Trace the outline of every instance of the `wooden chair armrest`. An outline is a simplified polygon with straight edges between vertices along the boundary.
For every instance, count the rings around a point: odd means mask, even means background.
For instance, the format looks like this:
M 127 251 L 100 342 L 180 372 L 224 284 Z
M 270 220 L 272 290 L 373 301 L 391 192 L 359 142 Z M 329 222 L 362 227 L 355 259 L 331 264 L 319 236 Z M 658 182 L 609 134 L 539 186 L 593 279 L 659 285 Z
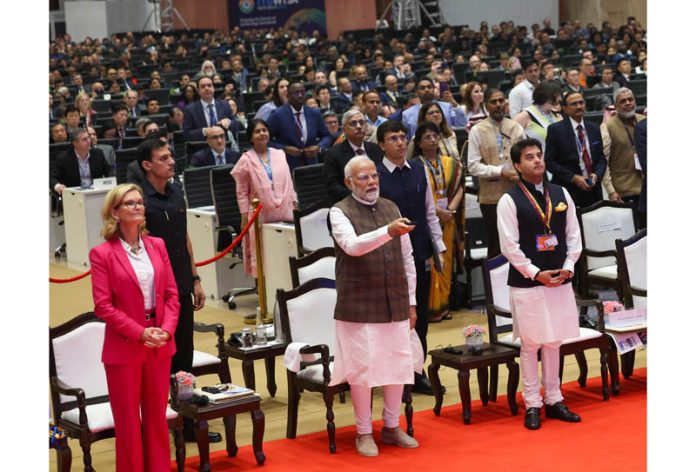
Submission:
M 583 249 L 586 256 L 591 257 L 610 257 L 612 256 L 616 258 L 617 254 L 616 250 L 612 250 L 596 251 L 587 249 Z
M 329 367 L 330 361 L 329 350 L 328 346 L 324 344 L 319 344 L 321 345 L 307 346 L 300 349 L 300 354 L 320 354 L 321 358 L 321 363 L 323 368 L 323 372 L 324 384 L 327 386 L 331 379 L 331 373 Z
M 170 375 L 170 401 L 172 409 L 178 412 L 179 410 L 178 387 L 178 383 L 174 374 Z
M 82 388 L 75 388 L 68 385 L 58 378 L 56 377 L 51 377 L 51 383 L 53 388 L 61 394 L 75 396 L 77 400 L 77 404 L 79 412 L 79 418 L 78 420 L 81 427 L 88 427 L 88 421 L 86 411 L 86 399 L 84 391 Z

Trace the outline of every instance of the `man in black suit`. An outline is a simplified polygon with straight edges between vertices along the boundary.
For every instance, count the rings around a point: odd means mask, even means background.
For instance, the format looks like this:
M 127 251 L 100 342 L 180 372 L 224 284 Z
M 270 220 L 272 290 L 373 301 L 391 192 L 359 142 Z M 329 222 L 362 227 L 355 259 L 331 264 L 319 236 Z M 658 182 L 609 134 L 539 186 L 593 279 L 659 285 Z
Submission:
M 567 92 L 562 99 L 562 110 L 565 117 L 562 121 L 550 125 L 547 130 L 545 160 L 547 170 L 553 174 L 552 182 L 561 185 L 567 189 L 576 205 L 580 207 L 588 206 L 602 199 L 601 181 L 604 175 L 607 164 L 604 154 L 602 141 L 599 126 L 591 122 L 584 122 L 585 104 L 582 94 L 577 92 Z
M 71 139 L 72 147 L 62 154 L 58 156 L 51 180 L 51 188 L 61 195 L 65 188 L 79 186 L 83 183 L 90 183 L 95 179 L 112 175 L 112 167 L 107 162 L 102 151 L 91 147 L 91 140 L 86 129 L 80 129 L 72 134 Z
M 184 115 L 183 130 L 186 141 L 204 141 L 208 133 L 214 131 L 212 127 L 217 124 L 232 134 L 231 138 L 234 139 L 234 147 L 236 147 L 236 141 L 239 129 L 239 123 L 233 116 L 228 103 L 214 98 L 214 85 L 212 79 L 206 76 L 202 76 L 198 81 L 198 91 L 201 99 L 190 104 L 184 109 Z M 227 138 L 230 139 L 229 133 Z
M 384 84 L 387 90 L 380 93 L 381 100 L 383 104 L 388 104 L 393 106 L 398 107 L 398 99 L 401 95 L 398 91 L 398 80 L 396 76 L 392 74 L 385 75 Z
M 206 149 L 202 149 L 192 155 L 191 162 L 194 167 L 201 167 L 219 165 L 227 165 L 237 163 L 241 153 L 233 151 L 226 146 L 225 131 L 222 127 L 217 125 L 212 127 L 212 131 L 209 132 L 206 137 L 209 147 Z
M 358 110 L 352 109 L 343 114 L 342 120 L 344 133 L 347 139 L 341 143 L 329 149 L 325 157 L 323 170 L 325 179 L 327 183 L 328 194 L 334 203 L 340 201 L 352 193 L 345 185 L 344 167 L 350 159 L 358 155 L 367 155 L 377 165 L 383 159 L 383 153 L 378 145 L 364 141 L 365 135 L 365 116 Z

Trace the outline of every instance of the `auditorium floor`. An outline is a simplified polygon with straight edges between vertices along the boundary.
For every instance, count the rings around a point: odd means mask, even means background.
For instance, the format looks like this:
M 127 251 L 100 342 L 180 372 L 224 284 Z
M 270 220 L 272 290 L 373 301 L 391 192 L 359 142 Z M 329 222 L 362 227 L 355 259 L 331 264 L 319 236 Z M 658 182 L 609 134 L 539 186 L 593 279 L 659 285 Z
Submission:
M 276 379 L 278 390 L 275 398 L 271 398 L 265 386 L 265 369 L 262 361 L 255 362 L 257 389 L 263 398 L 262 407 L 265 416 L 265 441 L 284 438 L 287 414 L 287 384 L 282 358 L 278 357 L 276 361 Z M 93 309 L 91 294 L 91 279 L 88 277 L 77 282 L 66 284 L 50 284 L 49 321 L 50 326 L 56 326 L 79 314 Z M 196 320 L 205 323 L 223 323 L 226 334 L 238 330 L 243 326 L 243 315 L 254 312 L 258 301 L 253 295 L 238 298 L 238 308 L 234 311 L 228 310 L 226 305 L 218 300 L 208 300 L 204 309 L 194 315 Z M 460 311 L 453 313 L 453 319 L 430 325 L 428 339 L 430 349 L 441 346 L 462 344 L 461 329 L 468 324 L 477 323 L 486 326 L 485 314 L 482 307 L 475 311 Z M 300 402 L 300 419 L 298 425 L 298 435 L 325 429 L 325 408 L 320 395 L 306 391 Z M 114 470 L 114 439 L 98 441 L 92 448 L 93 465 L 96 470 Z M 440 372 L 441 380 L 448 390 L 444 398 L 444 405 L 459 403 L 456 371 L 444 367 Z M 336 427 L 354 424 L 350 396 L 345 404 L 334 403 Z M 237 419 L 237 441 L 240 446 L 251 443 L 251 421 L 248 415 L 243 415 Z M 195 333 L 195 343 L 196 349 L 215 354 L 215 337 L 208 333 Z M 434 397 L 414 394 L 413 403 L 415 411 L 433 409 Z M 50 265 L 50 276 L 60 278 L 74 276 L 77 272 L 60 263 Z M 565 382 L 577 378 L 578 370 L 574 357 L 570 356 L 565 359 L 564 374 Z M 82 470 L 82 452 L 77 441 L 70 440 L 73 457 L 72 471 Z M 589 377 L 599 376 L 599 358 L 595 351 L 588 354 Z M 230 358 L 231 375 L 234 382 L 242 383 L 241 362 Z M 504 367 L 499 370 L 499 394 L 505 391 L 507 371 Z M 646 367 L 646 350 L 636 354 L 636 368 Z M 373 410 L 376 418 L 381 410 L 381 393 L 378 389 Z M 472 399 L 479 399 L 478 388 L 475 376 L 471 378 Z M 215 376 L 200 377 L 200 385 L 209 385 L 218 382 Z M 222 420 L 210 421 L 210 431 L 223 431 Z M 195 443 L 187 443 L 187 455 L 197 455 L 197 450 Z M 211 445 L 211 451 L 224 449 L 224 442 Z M 56 470 L 54 453 L 50 457 L 50 470 Z M 522 428 L 522 416 L 518 417 Z

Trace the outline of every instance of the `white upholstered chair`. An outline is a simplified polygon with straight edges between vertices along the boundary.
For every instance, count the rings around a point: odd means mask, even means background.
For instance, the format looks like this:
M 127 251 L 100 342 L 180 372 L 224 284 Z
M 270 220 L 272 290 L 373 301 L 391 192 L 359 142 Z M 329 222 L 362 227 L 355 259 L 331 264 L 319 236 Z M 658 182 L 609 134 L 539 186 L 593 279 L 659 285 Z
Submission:
M 290 257 L 289 260 L 292 282 L 292 286 L 297 287 L 312 279 L 319 278 L 323 278 L 335 280 L 335 260 L 336 262 L 335 252 L 333 247 L 325 247 L 314 251 L 300 258 Z
M 83 452 L 84 471 L 92 472 L 91 443 L 102 439 L 114 437 L 114 423 L 108 396 L 108 391 L 105 373 L 101 358 L 104 337 L 105 323 L 91 312 L 87 312 L 59 326 L 49 329 L 49 368 L 52 410 L 55 424 L 66 430 L 69 437 L 78 440 Z M 183 471 L 185 455 L 182 418 L 173 408 L 177 408 L 176 394 L 173 394 L 172 407 L 167 407 L 166 414 L 176 447 L 177 470 Z
M 618 278 L 615 243 L 615 239 L 626 239 L 636 234 L 635 214 L 630 205 L 611 202 L 612 201 L 603 200 L 590 206 L 576 209 L 581 230 L 583 249 L 582 255 L 576 266 L 578 271 L 578 289 L 581 297 L 588 298 L 590 294 L 590 285 L 594 284 L 613 289 L 620 295 L 621 289 Z
M 624 306 L 629 309 L 634 308 L 647 309 L 647 229 L 643 229 L 633 236 L 625 240 L 617 239 L 615 242 L 616 246 L 619 278 L 621 284 Z M 635 358 L 635 349 L 621 355 L 621 370 L 624 378 L 629 379 L 632 375 Z M 645 329 L 640 329 L 635 331 L 644 333 Z M 616 352 L 611 355 L 616 356 Z
M 329 231 L 327 223 L 328 214 L 331 206 L 331 201 L 326 199 L 313 203 L 313 204 L 305 208 L 293 210 L 293 216 L 296 235 L 298 253 L 302 256 L 322 248 L 329 247 L 333 248 L 334 243 Z
M 498 344 L 513 348 L 519 352 L 521 342 L 519 338 L 513 339 L 509 289 L 508 282 L 509 263 L 503 254 L 484 261 L 483 269 L 489 334 L 489 343 Z M 562 378 L 564 356 L 571 354 L 575 356 L 579 367 L 578 382 L 581 387 L 585 386 L 588 373 L 588 368 L 584 350 L 595 348 L 600 351 L 600 374 L 602 381 L 602 395 L 604 400 L 608 400 L 609 392 L 607 380 L 608 362 L 608 356 L 610 352 L 610 339 L 604 332 L 602 313 L 600 311 L 600 325 L 598 330 L 580 327 L 580 335 L 575 338 L 564 340 L 560 350 L 561 359 L 559 376 Z M 490 397 L 494 402 L 497 395 L 497 365 L 491 368 Z M 618 374 L 613 367 L 611 371 L 613 393 L 618 393 Z M 575 300 L 578 307 L 596 306 L 597 300 Z
M 335 341 L 335 329 L 334 310 L 336 302 L 335 280 L 317 278 L 309 281 L 292 290 L 287 291 L 280 289 L 276 292 L 285 340 L 291 350 L 293 342 L 306 345 L 299 350 L 300 355 L 313 354 L 320 356 L 318 361 L 310 363 L 301 362 L 299 372 L 287 369 L 288 385 L 288 417 L 286 436 L 291 439 L 297 436 L 298 408 L 302 390 L 322 393 L 326 408 L 327 430 L 329 438 L 329 449 L 332 454 L 336 452 L 333 401 L 334 395 L 348 391 L 351 387 L 346 383 L 329 387 L 333 365 L 332 353 Z M 404 401 L 406 405 L 407 432 L 413 435 L 411 396 L 411 390 L 408 385 L 404 390 Z

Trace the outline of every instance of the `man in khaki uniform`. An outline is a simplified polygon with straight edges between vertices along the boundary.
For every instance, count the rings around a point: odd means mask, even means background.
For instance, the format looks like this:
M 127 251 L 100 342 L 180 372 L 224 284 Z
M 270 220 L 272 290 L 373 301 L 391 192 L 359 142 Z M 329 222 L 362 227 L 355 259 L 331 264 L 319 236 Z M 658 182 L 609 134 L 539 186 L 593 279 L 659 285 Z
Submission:
M 489 115 L 487 119 L 481 121 L 472 127 L 469 137 L 468 158 L 468 168 L 471 175 L 479 177 L 479 201 L 488 239 L 488 259 L 500 254 L 499 240 L 497 226 L 497 215 L 496 206 L 501 197 L 518 179 L 518 175 L 512 165 L 510 154 L 510 150 L 513 145 L 525 137 L 524 130 L 521 125 L 506 117 L 504 113 L 505 96 L 500 90 L 493 88 L 488 88 L 484 95 L 484 102 Z
M 602 182 L 607 193 L 610 201 L 631 203 L 633 206 L 637 206 L 640 194 L 643 178 L 635 147 L 634 131 L 637 123 L 646 117 L 636 112 L 636 104 L 633 92 L 627 88 L 619 88 L 614 94 L 614 101 L 618 110 L 616 115 L 600 126 L 605 156 L 608 162 L 608 167 Z

